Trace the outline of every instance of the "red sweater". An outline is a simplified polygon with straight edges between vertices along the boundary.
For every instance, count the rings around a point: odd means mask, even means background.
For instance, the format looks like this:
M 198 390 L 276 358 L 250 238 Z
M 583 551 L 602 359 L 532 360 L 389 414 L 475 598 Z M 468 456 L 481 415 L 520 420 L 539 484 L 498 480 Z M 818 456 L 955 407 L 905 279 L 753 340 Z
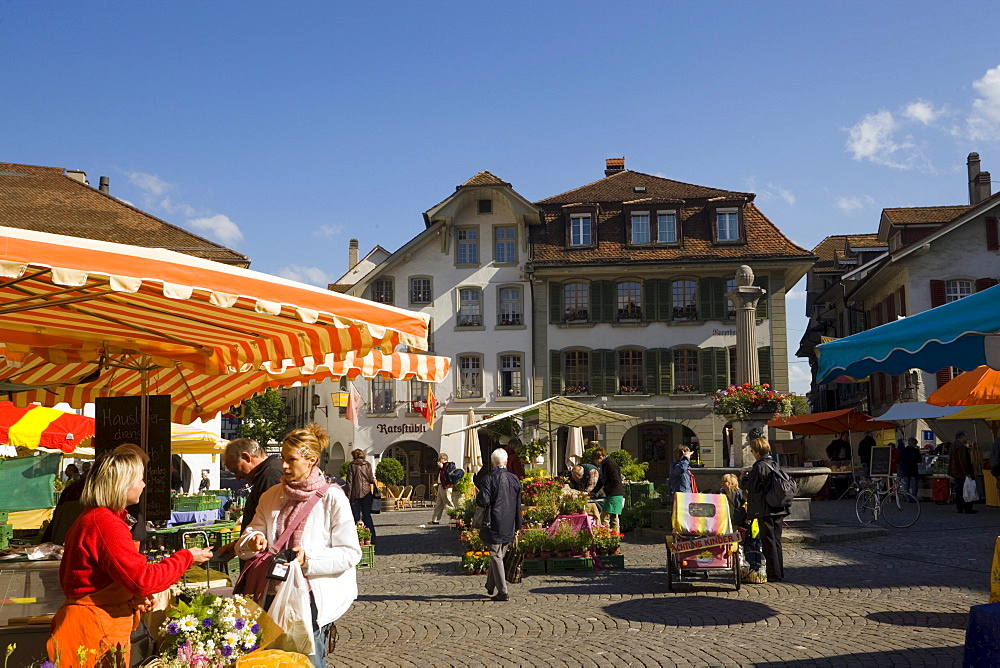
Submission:
M 190 550 L 182 550 L 158 563 L 148 563 L 146 559 L 136 548 L 125 520 L 125 511 L 118 514 L 105 507 L 87 509 L 71 527 L 66 537 L 60 569 L 60 583 L 68 599 L 95 593 L 116 581 L 136 597 L 143 597 L 165 590 L 175 583 L 194 562 Z

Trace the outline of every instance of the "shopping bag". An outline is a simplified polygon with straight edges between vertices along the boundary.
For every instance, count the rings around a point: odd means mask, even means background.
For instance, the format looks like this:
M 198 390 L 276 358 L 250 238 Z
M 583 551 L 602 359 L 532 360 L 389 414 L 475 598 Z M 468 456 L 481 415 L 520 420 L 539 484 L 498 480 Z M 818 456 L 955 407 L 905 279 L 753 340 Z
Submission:
M 976 483 L 972 477 L 966 477 L 963 488 L 963 497 L 965 502 L 970 503 L 978 501 L 979 499 Z
M 285 632 L 274 647 L 311 656 L 316 652 L 312 625 L 313 621 L 309 597 L 309 586 L 298 562 L 291 560 L 287 579 L 278 586 L 277 592 L 268 610 L 268 614 Z
M 505 575 L 505 579 L 508 583 L 517 584 L 521 583 L 522 579 L 523 560 L 524 556 L 522 552 L 512 543 L 508 547 L 503 559 Z
M 372 491 L 373 498 L 372 503 L 371 514 L 381 514 L 382 497 L 381 493 L 377 486 Z

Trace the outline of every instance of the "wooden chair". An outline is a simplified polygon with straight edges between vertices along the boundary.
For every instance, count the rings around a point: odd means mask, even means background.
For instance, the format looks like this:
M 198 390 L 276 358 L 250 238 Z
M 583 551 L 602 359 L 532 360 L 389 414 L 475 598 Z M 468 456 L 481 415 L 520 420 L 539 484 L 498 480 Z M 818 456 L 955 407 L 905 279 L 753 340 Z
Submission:
M 412 499 L 412 503 L 414 507 L 424 507 L 426 503 L 426 487 L 424 484 L 420 484 L 414 488 Z
M 384 510 L 388 509 L 392 510 L 397 508 L 401 490 L 395 485 L 390 484 L 385 486 L 383 492 L 383 500 L 382 509 Z
M 396 501 L 396 505 L 398 509 L 412 508 L 411 497 L 414 489 L 412 485 L 406 485 L 401 492 Z

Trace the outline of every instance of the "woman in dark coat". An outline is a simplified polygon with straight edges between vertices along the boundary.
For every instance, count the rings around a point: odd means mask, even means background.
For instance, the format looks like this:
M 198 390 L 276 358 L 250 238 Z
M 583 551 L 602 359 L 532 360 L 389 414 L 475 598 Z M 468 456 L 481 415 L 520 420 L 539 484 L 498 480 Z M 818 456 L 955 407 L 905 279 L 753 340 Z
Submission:
M 771 508 L 766 502 L 765 497 L 778 464 L 772 459 L 770 445 L 764 437 L 750 440 L 750 448 L 756 460 L 743 482 L 743 487 L 747 492 L 747 522 L 757 519 L 767 574 L 768 582 L 781 582 L 784 578 L 783 557 L 781 538 L 784 517 L 790 512 L 784 508 Z
M 372 517 L 372 510 L 374 499 L 373 491 L 376 482 L 370 462 L 366 461 L 364 451 L 355 448 L 352 452 L 352 461 L 347 469 L 346 480 L 348 487 L 348 497 L 355 523 L 362 521 L 371 534 L 372 545 L 376 545 L 376 533 Z
M 974 476 L 970 452 L 968 446 L 968 440 L 966 432 L 959 430 L 950 449 L 948 475 L 952 477 L 954 484 L 957 513 L 972 514 L 979 512 L 972 507 L 973 503 L 964 501 L 963 490 L 965 479 Z

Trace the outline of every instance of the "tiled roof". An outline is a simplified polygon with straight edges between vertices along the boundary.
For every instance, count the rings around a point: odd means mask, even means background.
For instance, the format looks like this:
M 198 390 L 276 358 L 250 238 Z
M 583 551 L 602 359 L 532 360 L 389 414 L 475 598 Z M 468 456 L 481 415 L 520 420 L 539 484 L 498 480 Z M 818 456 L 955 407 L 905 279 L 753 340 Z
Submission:
M 948 222 L 972 209 L 973 205 L 959 205 L 955 206 L 916 207 L 896 208 L 889 208 L 882 210 L 890 223 L 895 225 L 906 224 L 917 224 L 922 223 L 926 224 L 943 223 Z
M 210 260 L 246 267 L 251 263 L 246 256 L 166 222 L 85 184 L 66 176 L 63 169 L 0 162 L 0 226 L 4 226 L 153 248 L 163 248 Z
M 584 186 L 535 202 L 539 206 L 554 204 L 569 204 L 577 202 L 586 202 L 599 203 L 610 202 L 619 203 L 632 200 L 639 196 L 659 201 L 675 199 L 689 200 L 694 199 L 706 200 L 710 198 L 741 199 L 753 200 L 754 194 L 723 190 L 690 184 L 628 170 L 624 170 Z M 646 188 L 637 192 L 636 188 Z
M 811 252 L 818 257 L 818 262 L 830 262 L 843 255 L 846 243 L 855 248 L 864 247 L 876 247 L 885 245 L 878 240 L 877 233 L 869 234 L 845 235 L 831 235 L 822 240 Z
M 787 257 L 801 258 L 807 260 L 812 257 L 811 253 L 793 243 L 751 202 L 745 203 L 743 220 L 746 227 L 747 243 L 738 245 L 712 244 L 710 217 L 704 206 L 685 206 L 680 213 L 683 242 L 681 247 L 630 247 L 625 242 L 625 217 L 622 213 L 621 203 L 615 204 L 606 201 L 601 207 L 596 227 L 597 246 L 590 248 L 566 249 L 565 217 L 561 207 L 550 198 L 537 204 L 545 211 L 544 225 L 532 231 L 535 264 L 584 264 L 677 262 Z M 614 180 L 615 175 L 605 180 Z
M 478 186 L 497 185 L 510 187 L 510 183 L 505 182 L 501 179 L 488 171 L 484 170 L 479 172 L 458 187 Z

